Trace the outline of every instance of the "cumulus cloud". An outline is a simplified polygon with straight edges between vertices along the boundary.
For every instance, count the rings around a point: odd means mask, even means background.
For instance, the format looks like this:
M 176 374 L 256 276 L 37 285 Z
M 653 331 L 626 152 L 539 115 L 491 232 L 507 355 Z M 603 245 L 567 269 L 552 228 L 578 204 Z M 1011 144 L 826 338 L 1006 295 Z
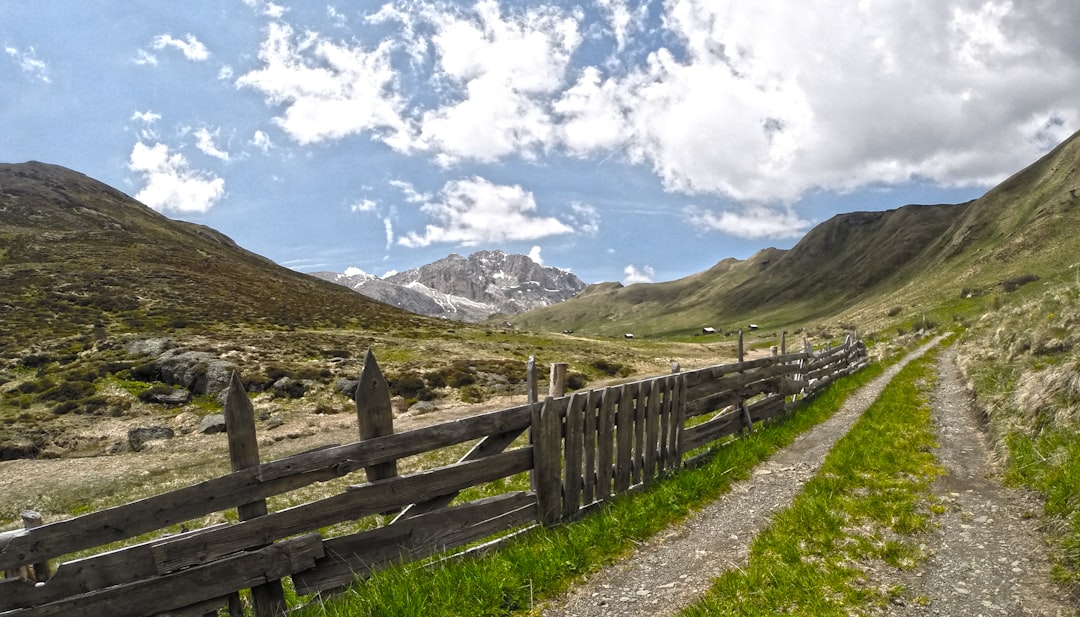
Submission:
M 652 283 L 655 275 L 654 269 L 647 264 L 640 269 L 633 265 L 627 265 L 624 269 L 624 278 L 622 283 L 627 286 L 640 283 Z
M 399 244 L 409 247 L 422 247 L 437 243 L 450 243 L 465 246 L 532 240 L 572 232 L 572 228 L 555 218 L 536 216 L 537 207 L 533 195 L 518 185 L 498 185 L 479 177 L 447 182 L 436 200 L 421 205 L 421 212 L 436 220 L 434 224 L 427 225 L 423 233 L 410 232 L 398 240 Z
M 579 202 L 571 202 L 570 207 L 572 212 L 570 219 L 572 226 L 580 233 L 591 236 L 595 236 L 599 233 L 601 216 L 598 210 L 591 205 Z
M 206 213 L 225 195 L 223 179 L 209 172 L 193 170 L 182 153 L 170 151 L 165 144 L 159 143 L 149 146 L 140 141 L 136 143 L 130 155 L 129 169 L 141 175 L 144 185 L 135 196 L 137 200 L 158 211 L 172 211 L 182 213 Z
M 345 269 L 343 273 L 346 276 L 357 276 L 372 277 L 367 273 L 358 267 L 350 266 Z
M 424 14 L 435 30 L 431 40 L 437 64 L 436 80 L 450 84 L 459 96 L 423 114 L 418 142 L 421 148 L 434 152 L 438 161 L 448 166 L 462 159 L 490 162 L 511 155 L 534 159 L 553 142 L 553 126 L 545 102 L 561 89 L 572 55 L 580 45 L 579 16 L 553 7 L 538 7 L 504 14 L 495 0 L 480 0 L 467 12 L 439 12 L 431 8 Z
M 155 50 L 162 50 L 169 47 L 175 48 L 181 52 L 186 59 L 193 61 L 203 61 L 208 59 L 210 55 L 209 49 L 192 34 L 188 33 L 182 40 L 174 37 L 169 34 L 162 34 L 155 37 L 152 45 Z
M 350 207 L 350 211 L 358 213 L 375 212 L 377 208 L 377 203 L 371 199 L 363 198 L 354 203 Z
M 539 265 L 543 266 L 543 260 L 541 254 L 541 247 L 537 245 L 531 248 L 527 256 L 534 262 Z
M 297 36 L 289 24 L 271 23 L 258 54 L 263 66 L 238 77 L 235 84 L 260 91 L 272 105 L 283 106 L 283 113 L 273 120 L 291 139 L 302 145 L 337 139 L 367 131 L 377 132 L 386 143 L 408 150 L 407 127 L 401 116 L 403 104 L 396 92 L 395 74 L 390 61 L 392 43 L 385 41 L 370 51 L 359 45 L 335 42 L 311 32 Z
M 219 148 L 215 142 L 220 137 L 220 129 L 210 129 L 206 127 L 202 127 L 193 132 L 196 139 L 196 148 L 203 153 L 207 155 L 227 162 L 231 158 L 229 153 Z
M 776 239 L 802 237 L 813 223 L 803 219 L 790 209 L 775 209 L 762 206 L 750 206 L 735 212 L 727 210 L 715 211 L 692 206 L 684 210 L 685 219 L 697 229 L 717 231 L 738 237 L 752 239 L 771 238 Z
M 21 49 L 11 46 L 4 46 L 5 53 L 15 61 L 21 71 L 26 75 L 32 79 L 46 84 L 51 83 L 51 78 L 49 74 L 49 66 L 45 61 L 39 58 L 34 47 L 30 47 L 26 49 Z

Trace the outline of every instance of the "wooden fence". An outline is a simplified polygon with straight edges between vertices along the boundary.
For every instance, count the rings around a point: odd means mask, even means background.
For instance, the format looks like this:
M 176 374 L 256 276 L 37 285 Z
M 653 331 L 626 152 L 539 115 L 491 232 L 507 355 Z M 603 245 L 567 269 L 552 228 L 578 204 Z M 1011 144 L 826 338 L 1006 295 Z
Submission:
M 616 495 L 646 486 L 663 474 L 679 468 L 716 440 L 753 429 L 754 424 L 783 414 L 797 398 L 810 396 L 821 386 L 866 364 L 865 345 L 850 338 L 839 347 L 767 357 L 673 374 L 546 400 L 395 434 L 389 421 L 389 392 L 370 351 L 356 395 L 361 440 L 353 443 L 323 448 L 260 464 L 251 404 L 235 375 L 225 404 L 233 466 L 230 474 L 113 508 L 42 525 L 28 517 L 27 528 L 0 533 L 0 617 L 65 615 L 158 616 L 214 615 L 220 607 L 240 616 L 239 590 L 250 589 L 256 616 L 280 615 L 285 609 L 280 580 L 289 576 L 298 595 L 336 589 L 387 565 L 416 560 L 540 524 L 549 525 L 570 519 Z M 236 507 L 239 520 L 164 537 L 86 557 L 64 561 L 51 574 L 49 562 L 73 553 L 120 542 Z M 363 470 L 369 480 L 329 497 L 270 513 L 266 498 Z M 397 460 L 467 442 L 475 445 L 455 463 L 398 476 Z M 461 490 L 531 471 L 532 489 L 451 505 Z M 388 525 L 326 538 L 318 530 L 371 515 L 397 513 Z

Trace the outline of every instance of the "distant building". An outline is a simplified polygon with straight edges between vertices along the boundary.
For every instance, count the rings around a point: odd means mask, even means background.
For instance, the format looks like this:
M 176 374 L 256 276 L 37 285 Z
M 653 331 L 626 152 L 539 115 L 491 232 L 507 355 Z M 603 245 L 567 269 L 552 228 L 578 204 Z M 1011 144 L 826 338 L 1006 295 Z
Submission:
M 750 330 L 757 330 L 759 326 L 756 324 L 749 324 L 749 326 L 748 326 Z
M 625 335 L 624 333 L 624 338 L 629 339 L 633 339 L 634 337 L 635 336 L 631 333 L 626 333 Z
M 703 327 L 702 330 L 702 334 L 708 335 L 715 334 L 716 332 L 715 328 L 711 327 Z

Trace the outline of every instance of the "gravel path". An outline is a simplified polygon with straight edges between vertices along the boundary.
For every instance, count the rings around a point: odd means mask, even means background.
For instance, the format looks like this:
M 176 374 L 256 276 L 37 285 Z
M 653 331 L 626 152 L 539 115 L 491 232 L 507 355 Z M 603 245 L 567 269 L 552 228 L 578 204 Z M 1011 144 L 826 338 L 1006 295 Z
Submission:
M 915 571 L 898 575 L 898 582 L 906 586 L 910 602 L 891 611 L 899 615 L 946 615 L 952 617 L 1007 615 L 1071 616 L 1080 615 L 1080 598 L 1068 598 L 1064 592 L 1050 583 L 1050 568 L 1045 545 L 1038 530 L 1041 504 L 1028 493 L 1003 487 L 995 478 L 995 469 L 990 463 L 990 449 L 978 422 L 968 393 L 953 362 L 954 349 L 943 350 L 938 367 L 939 381 L 932 402 L 939 447 L 937 455 L 946 472 L 933 486 L 934 493 L 949 510 L 937 518 L 937 528 L 926 541 L 929 557 Z
M 940 337 L 916 350 L 851 396 L 834 416 L 808 431 L 753 471 L 751 477 L 734 485 L 731 492 L 710 504 L 679 525 L 648 540 L 624 560 L 594 575 L 542 609 L 544 617 L 604 617 L 640 615 L 672 615 L 695 600 L 710 587 L 714 577 L 745 562 L 749 545 L 755 534 L 769 523 L 773 512 L 788 507 L 804 482 L 814 476 L 834 443 L 844 435 L 902 367 L 940 342 Z

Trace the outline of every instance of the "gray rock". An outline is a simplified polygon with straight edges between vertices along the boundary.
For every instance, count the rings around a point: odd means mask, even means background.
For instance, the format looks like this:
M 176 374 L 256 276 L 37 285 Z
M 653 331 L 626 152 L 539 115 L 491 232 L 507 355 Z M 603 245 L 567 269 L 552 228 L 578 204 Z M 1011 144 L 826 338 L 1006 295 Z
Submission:
M 204 417 L 200 422 L 198 429 L 199 434 L 214 434 L 224 432 L 226 431 L 226 424 L 224 414 L 213 414 Z
M 163 426 L 151 426 L 149 427 L 139 427 L 133 428 L 128 431 L 128 444 L 131 450 L 137 452 L 141 451 L 148 442 L 156 440 L 171 439 L 175 436 L 175 432 L 171 428 Z
M 278 414 L 273 414 L 269 416 L 266 422 L 266 430 L 272 430 L 281 426 L 284 425 L 284 421 Z
M 168 405 L 174 405 L 178 406 L 188 404 L 191 399 L 191 392 L 182 388 L 180 389 L 172 389 L 171 391 L 162 393 L 150 393 L 146 398 L 146 402 Z
M 237 370 L 237 365 L 221 359 L 211 353 L 177 349 L 172 349 L 163 354 L 153 363 L 162 381 L 171 385 L 180 385 L 189 390 L 194 394 L 209 394 L 216 395 L 227 388 L 233 371 Z
M 352 380 L 345 378 L 340 378 L 335 385 L 335 391 L 351 399 L 355 398 L 355 393 L 359 380 Z
M 125 345 L 125 351 L 132 355 L 147 356 L 160 356 L 167 350 L 172 348 L 176 345 L 171 339 L 165 338 L 152 338 L 133 341 Z
M 273 390 L 283 396 L 287 396 L 290 398 L 302 398 L 306 392 L 315 383 L 309 380 L 297 380 L 287 377 L 282 377 L 274 383 Z

